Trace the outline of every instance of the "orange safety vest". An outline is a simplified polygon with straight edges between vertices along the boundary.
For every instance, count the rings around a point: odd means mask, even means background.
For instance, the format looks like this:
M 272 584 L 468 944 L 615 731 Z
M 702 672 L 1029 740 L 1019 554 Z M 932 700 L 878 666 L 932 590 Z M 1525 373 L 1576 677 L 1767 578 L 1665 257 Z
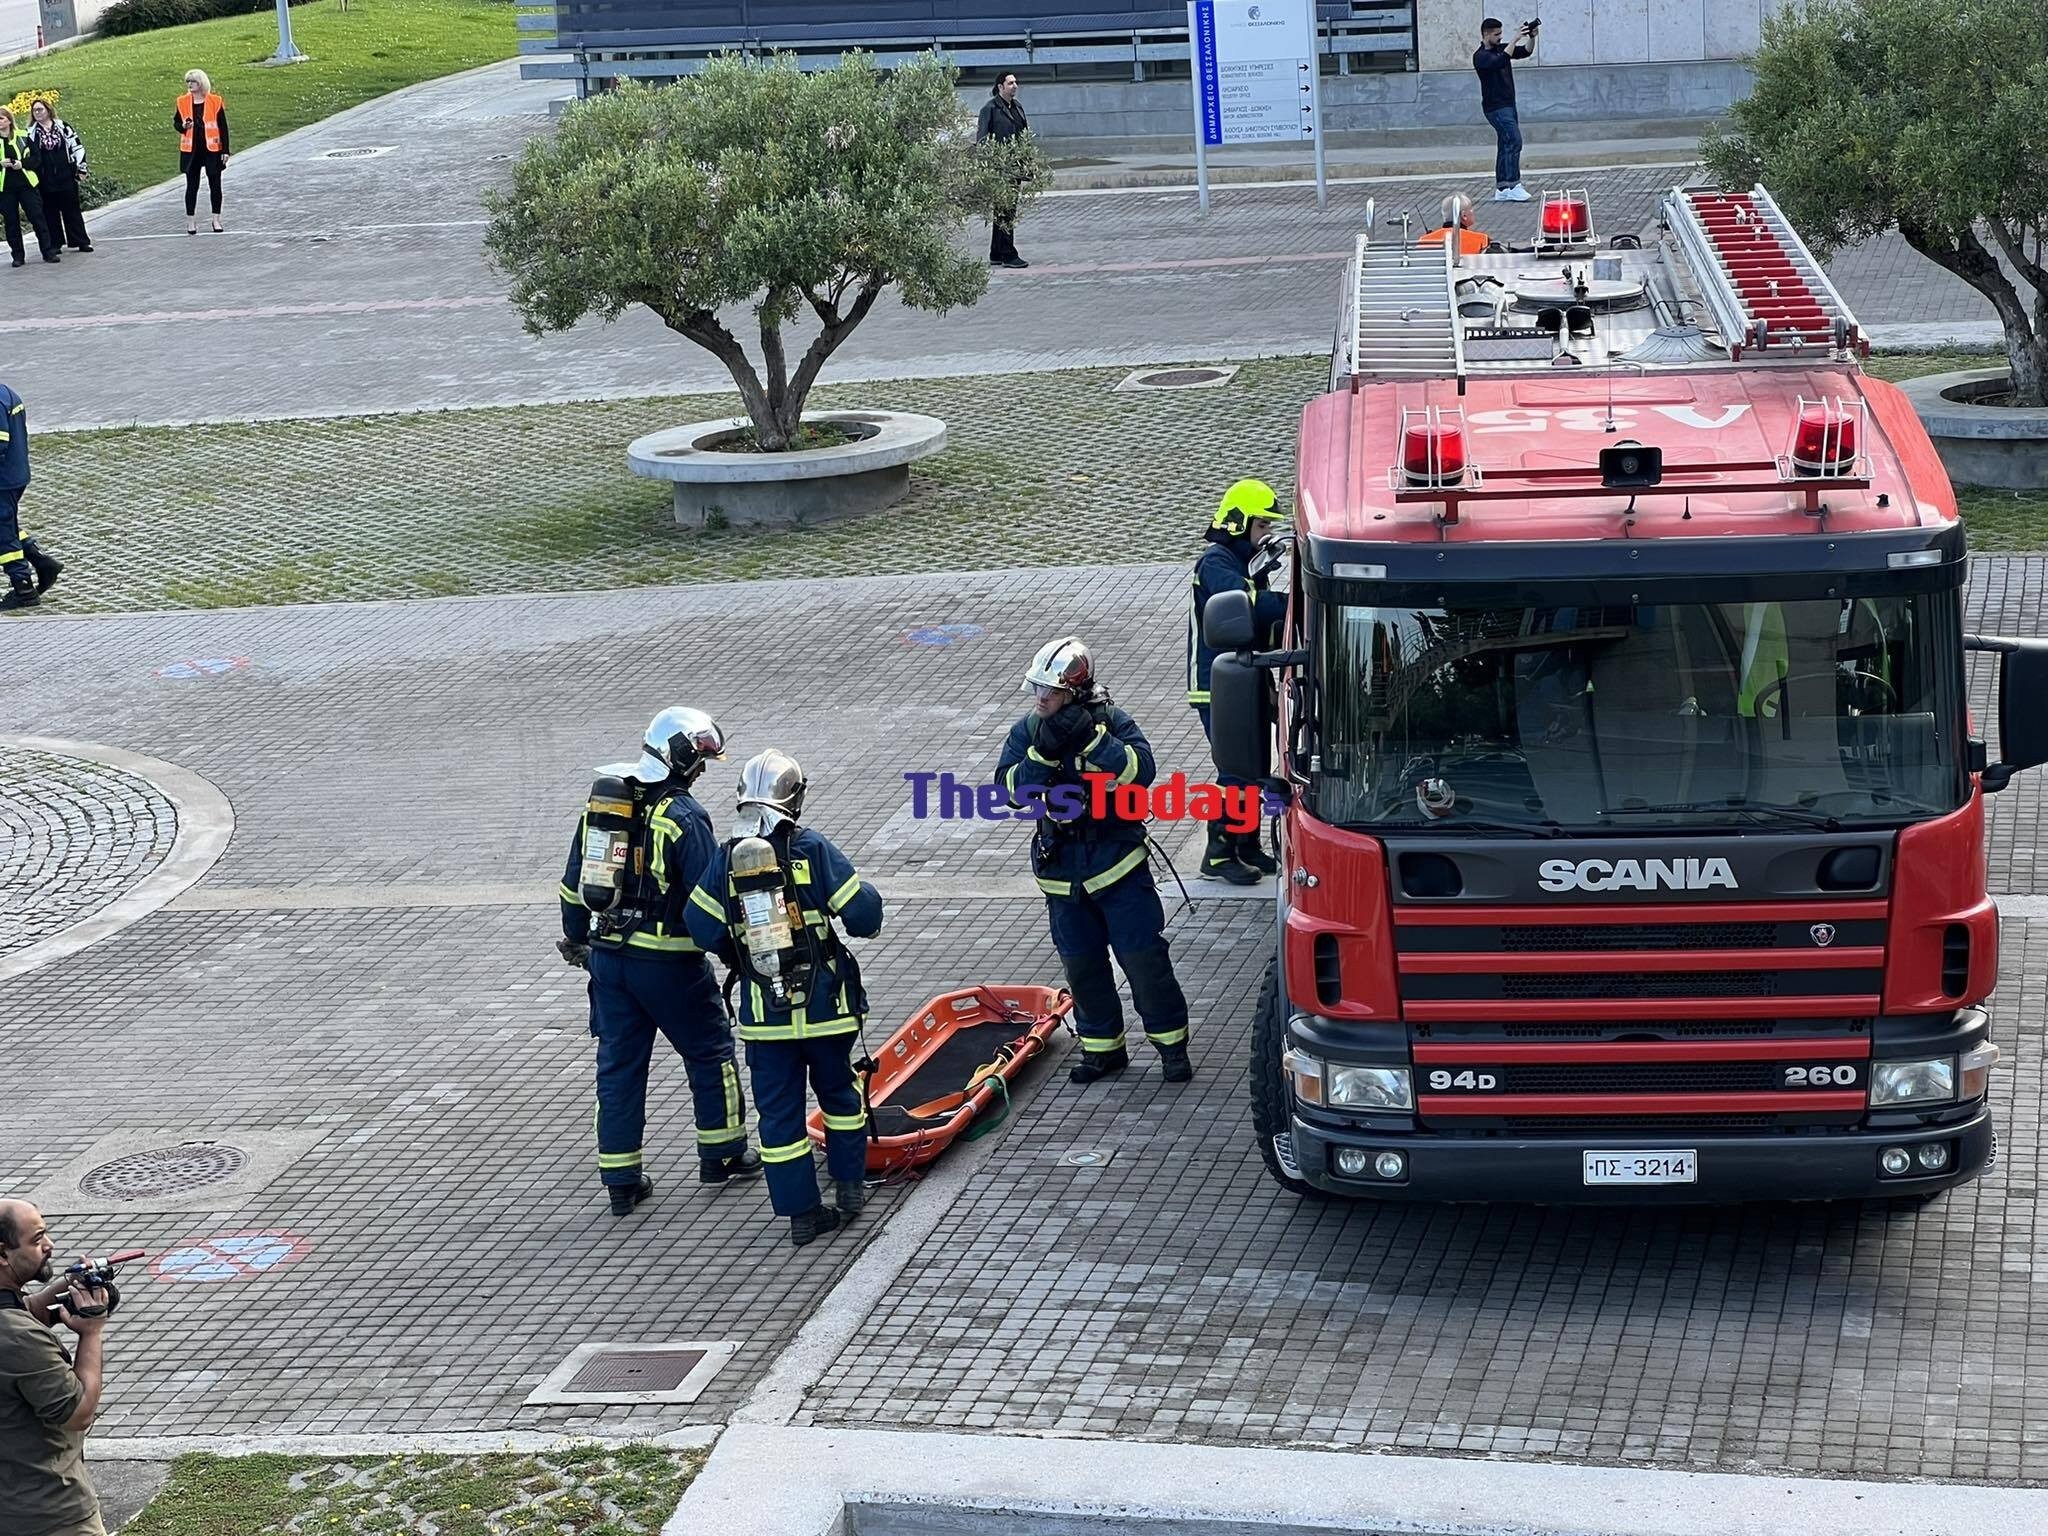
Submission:
M 211 153 L 219 153 L 221 149 L 219 118 L 224 106 L 223 98 L 216 94 L 207 94 L 197 115 L 203 123 L 205 149 Z M 188 92 L 177 100 L 177 114 L 186 117 L 186 125 L 181 135 L 180 146 L 182 152 L 190 152 L 193 147 L 194 118 L 187 115 L 190 105 L 190 96 Z
M 1484 233 L 1474 230 L 1460 230 L 1459 235 L 1460 255 L 1477 255 L 1486 253 L 1490 240 Z M 1445 241 L 1450 231 L 1447 227 L 1439 227 L 1420 236 L 1417 244 L 1433 244 Z

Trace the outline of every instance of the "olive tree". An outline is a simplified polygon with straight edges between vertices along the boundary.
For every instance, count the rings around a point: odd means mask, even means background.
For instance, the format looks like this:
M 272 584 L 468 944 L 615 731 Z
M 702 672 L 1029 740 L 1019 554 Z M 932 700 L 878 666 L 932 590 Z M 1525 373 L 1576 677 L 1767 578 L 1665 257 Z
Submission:
M 657 90 L 631 84 L 571 107 L 554 135 L 531 142 L 515 169 L 509 191 L 491 196 L 487 248 L 531 334 L 565 330 L 592 313 L 610 322 L 635 304 L 653 311 L 670 329 L 716 355 L 733 376 L 762 451 L 785 451 L 798 433 L 805 401 L 823 366 L 892 286 L 907 307 L 938 313 L 977 301 L 988 285 L 986 259 L 964 252 L 956 237 L 969 220 L 1046 184 L 1042 158 L 1027 140 L 976 146 L 973 121 L 955 94 L 953 70 L 932 55 L 884 74 L 867 55 L 851 54 L 831 69 L 804 73 L 787 55 L 766 61 L 723 55 L 692 76 Z M 759 344 L 758 366 L 720 312 L 751 307 Z M 785 331 L 808 311 L 818 328 L 792 369 Z
M 2048 261 L 2044 261 L 2044 232 L 2048 232 L 2048 7 L 2039 0 L 1807 0 L 1765 22 L 1753 94 L 1730 110 L 1731 128 L 1702 145 L 1709 169 L 1726 185 L 1763 181 L 1823 256 L 1896 226 L 1908 245 L 1986 295 L 2001 321 L 2018 404 L 2048 404 Z

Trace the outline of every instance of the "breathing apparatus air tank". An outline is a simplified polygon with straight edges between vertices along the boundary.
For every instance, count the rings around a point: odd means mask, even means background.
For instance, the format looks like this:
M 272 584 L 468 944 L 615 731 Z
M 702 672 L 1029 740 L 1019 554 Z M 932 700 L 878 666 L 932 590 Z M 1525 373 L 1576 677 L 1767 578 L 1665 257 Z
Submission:
M 811 972 L 809 936 L 798 913 L 792 910 L 786 894 L 784 871 L 774 845 L 768 839 L 749 835 L 733 842 L 730 855 L 731 878 L 742 907 L 747 968 L 768 993 L 777 1008 L 786 1008 L 808 996 Z
M 593 782 L 585 807 L 583 848 L 579 883 L 582 902 L 593 914 L 611 914 L 627 890 L 640 802 L 636 783 L 623 776 L 603 771 Z

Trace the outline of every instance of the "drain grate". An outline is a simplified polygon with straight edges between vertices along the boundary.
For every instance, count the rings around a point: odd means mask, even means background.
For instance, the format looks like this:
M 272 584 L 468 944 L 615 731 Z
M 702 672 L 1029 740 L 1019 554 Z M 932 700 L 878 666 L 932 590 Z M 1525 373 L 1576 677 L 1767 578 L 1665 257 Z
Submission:
M 318 158 L 330 160 L 342 160 L 366 158 L 380 156 L 391 152 L 396 146 L 359 146 L 342 148 L 323 152 Z
M 595 1354 L 569 1379 L 565 1390 L 572 1393 L 674 1392 L 706 1356 L 702 1349 L 653 1350 L 624 1348 Z
M 733 1342 L 686 1341 L 673 1343 L 595 1343 L 578 1346 L 527 1398 L 528 1405 L 569 1404 L 685 1404 L 695 1402 L 722 1367 L 732 1359 L 738 1348 Z
M 241 1148 L 219 1142 L 193 1142 L 126 1155 L 89 1170 L 79 1181 L 78 1189 L 89 1197 L 119 1201 L 134 1201 L 180 1195 L 231 1179 L 245 1167 L 249 1158 Z
M 1231 382 L 1237 371 L 1236 366 L 1198 366 L 1144 369 L 1131 373 L 1115 386 L 1117 391 L 1206 389 L 1223 387 Z

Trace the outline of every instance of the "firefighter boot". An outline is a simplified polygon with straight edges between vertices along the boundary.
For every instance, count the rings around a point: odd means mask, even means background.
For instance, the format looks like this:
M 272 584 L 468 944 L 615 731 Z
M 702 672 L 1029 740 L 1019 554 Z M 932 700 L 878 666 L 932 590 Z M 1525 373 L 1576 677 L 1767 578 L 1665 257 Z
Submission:
M 840 1212 L 834 1208 L 821 1204 L 808 1211 L 790 1217 L 792 1245 L 799 1247 L 807 1245 L 819 1237 L 833 1232 L 841 1225 L 842 1219 Z
M 611 1212 L 616 1218 L 630 1214 L 638 1204 L 652 1196 L 655 1188 L 651 1180 L 643 1174 L 635 1185 L 608 1185 Z
M 1220 879 L 1237 886 L 1246 886 L 1257 882 L 1259 874 L 1239 861 L 1235 838 L 1221 827 L 1212 825 L 1208 834 L 1199 872 L 1202 879 Z
M 39 600 L 34 570 L 25 558 L 8 561 L 5 567 L 8 578 L 9 588 L 5 595 L 0 595 L 0 611 L 23 608 L 36 605 Z
M 64 563 L 42 551 L 34 539 L 23 539 L 21 547 L 35 574 L 38 597 L 55 585 L 65 567 Z
M 764 1169 L 758 1150 L 748 1145 L 738 1154 L 724 1158 L 708 1158 L 700 1161 L 699 1183 L 710 1185 L 721 1184 L 731 1179 L 749 1180 L 760 1176 Z
M 865 1182 L 860 1179 L 834 1180 L 835 1198 L 838 1213 L 848 1221 L 859 1215 L 865 1206 Z
M 1261 876 L 1272 876 L 1278 873 L 1278 864 L 1262 847 L 1261 833 L 1255 832 L 1233 835 L 1237 861 Z
M 1077 1084 L 1089 1084 L 1123 1070 L 1129 1063 L 1127 1048 L 1119 1046 L 1113 1050 L 1101 1052 L 1083 1050 L 1070 1069 L 1070 1082 Z
M 1194 1075 L 1186 1044 L 1177 1044 L 1158 1047 L 1163 1080 L 1170 1083 L 1182 1083 L 1191 1081 Z

